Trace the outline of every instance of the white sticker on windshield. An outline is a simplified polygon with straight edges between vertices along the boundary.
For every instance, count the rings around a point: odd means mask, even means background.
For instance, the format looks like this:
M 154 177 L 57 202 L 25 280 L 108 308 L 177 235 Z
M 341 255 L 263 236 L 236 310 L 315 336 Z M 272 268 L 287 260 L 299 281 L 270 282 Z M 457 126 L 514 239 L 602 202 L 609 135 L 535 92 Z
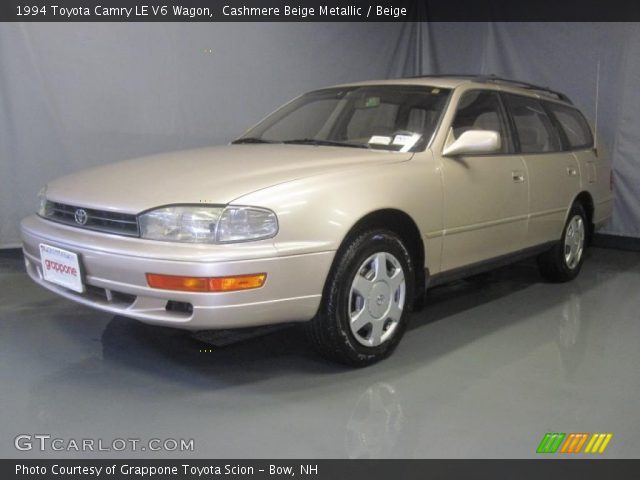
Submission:
M 396 135 L 393 140 L 393 145 L 402 146 L 400 152 L 405 152 L 409 150 L 418 142 L 422 135 L 417 133 L 414 133 L 409 135 Z
M 389 145 L 391 143 L 392 139 L 391 137 L 387 136 L 382 136 L 374 135 L 369 139 L 368 143 L 373 144 L 385 145 Z

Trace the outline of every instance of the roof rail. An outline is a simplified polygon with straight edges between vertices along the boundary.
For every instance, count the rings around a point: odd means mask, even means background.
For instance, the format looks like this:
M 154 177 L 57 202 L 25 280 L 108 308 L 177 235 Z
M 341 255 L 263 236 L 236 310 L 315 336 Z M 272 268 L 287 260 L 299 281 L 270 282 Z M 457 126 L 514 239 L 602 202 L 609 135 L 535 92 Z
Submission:
M 568 103 L 572 103 L 568 96 L 560 92 L 551 89 L 547 87 L 537 85 L 517 80 L 508 79 L 491 74 L 486 76 L 481 75 L 475 78 L 474 81 L 509 85 L 511 85 L 529 90 L 540 92 L 547 95 L 550 95 Z
M 514 80 L 501 77 L 492 74 L 488 75 L 468 74 L 438 74 L 434 75 L 418 75 L 410 78 L 443 78 L 447 77 L 468 79 L 480 83 L 492 83 L 506 85 L 511 85 L 517 87 L 542 93 L 543 94 L 554 97 L 562 101 L 572 104 L 572 102 L 568 96 L 560 92 L 551 89 L 547 87 L 537 85 L 522 81 Z

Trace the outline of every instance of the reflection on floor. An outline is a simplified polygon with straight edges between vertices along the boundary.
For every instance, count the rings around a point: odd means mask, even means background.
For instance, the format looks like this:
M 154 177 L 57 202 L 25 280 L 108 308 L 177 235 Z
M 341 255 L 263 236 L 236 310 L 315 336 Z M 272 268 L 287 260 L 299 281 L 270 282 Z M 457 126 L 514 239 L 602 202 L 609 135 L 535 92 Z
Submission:
M 426 308 L 413 316 L 411 327 L 393 357 L 368 369 L 351 370 L 328 364 L 312 352 L 297 326 L 211 351 L 206 346 L 176 331 L 147 326 L 128 319 L 107 315 L 60 299 L 28 281 L 20 260 L 0 257 L 0 398 L 2 407 L 0 457 L 112 457 L 150 456 L 224 458 L 261 457 L 339 457 L 362 458 L 395 457 L 533 457 L 544 432 L 612 432 L 614 436 L 603 457 L 640 457 L 640 374 L 640 254 L 592 248 L 580 278 L 568 285 L 543 284 L 532 262 L 526 262 L 429 291 Z M 46 433 L 66 439 L 101 438 L 108 444 L 116 438 L 161 438 L 194 439 L 194 452 L 18 452 L 13 445 L 16 434 Z

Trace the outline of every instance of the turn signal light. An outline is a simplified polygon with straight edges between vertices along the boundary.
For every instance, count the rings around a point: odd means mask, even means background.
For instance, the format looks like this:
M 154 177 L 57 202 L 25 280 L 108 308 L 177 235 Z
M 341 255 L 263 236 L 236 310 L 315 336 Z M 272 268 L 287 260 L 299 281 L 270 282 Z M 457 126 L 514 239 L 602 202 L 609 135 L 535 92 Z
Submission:
M 259 288 L 264 285 L 266 278 L 266 273 L 220 277 L 193 277 L 177 276 L 147 273 L 146 276 L 149 287 L 159 289 L 198 292 L 225 292 L 242 290 Z

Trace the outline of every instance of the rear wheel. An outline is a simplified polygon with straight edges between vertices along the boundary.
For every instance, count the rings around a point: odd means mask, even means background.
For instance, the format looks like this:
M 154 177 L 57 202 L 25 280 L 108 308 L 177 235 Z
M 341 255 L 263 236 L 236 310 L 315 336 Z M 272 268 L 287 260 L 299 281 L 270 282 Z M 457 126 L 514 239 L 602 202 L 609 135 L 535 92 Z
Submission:
M 587 216 L 583 206 L 579 202 L 573 205 L 569 215 L 560 242 L 547 252 L 541 254 L 538 258 L 538 263 L 541 274 L 546 280 L 556 282 L 565 282 L 574 279 L 580 271 L 583 262 L 588 228 L 587 225 Z
M 414 270 L 409 253 L 399 237 L 392 232 L 384 230 L 372 230 L 363 233 L 352 239 L 346 248 L 339 255 L 327 281 L 322 304 L 316 317 L 307 324 L 307 331 L 310 339 L 319 352 L 331 360 L 353 366 L 366 366 L 387 357 L 397 345 L 405 329 L 414 294 Z

